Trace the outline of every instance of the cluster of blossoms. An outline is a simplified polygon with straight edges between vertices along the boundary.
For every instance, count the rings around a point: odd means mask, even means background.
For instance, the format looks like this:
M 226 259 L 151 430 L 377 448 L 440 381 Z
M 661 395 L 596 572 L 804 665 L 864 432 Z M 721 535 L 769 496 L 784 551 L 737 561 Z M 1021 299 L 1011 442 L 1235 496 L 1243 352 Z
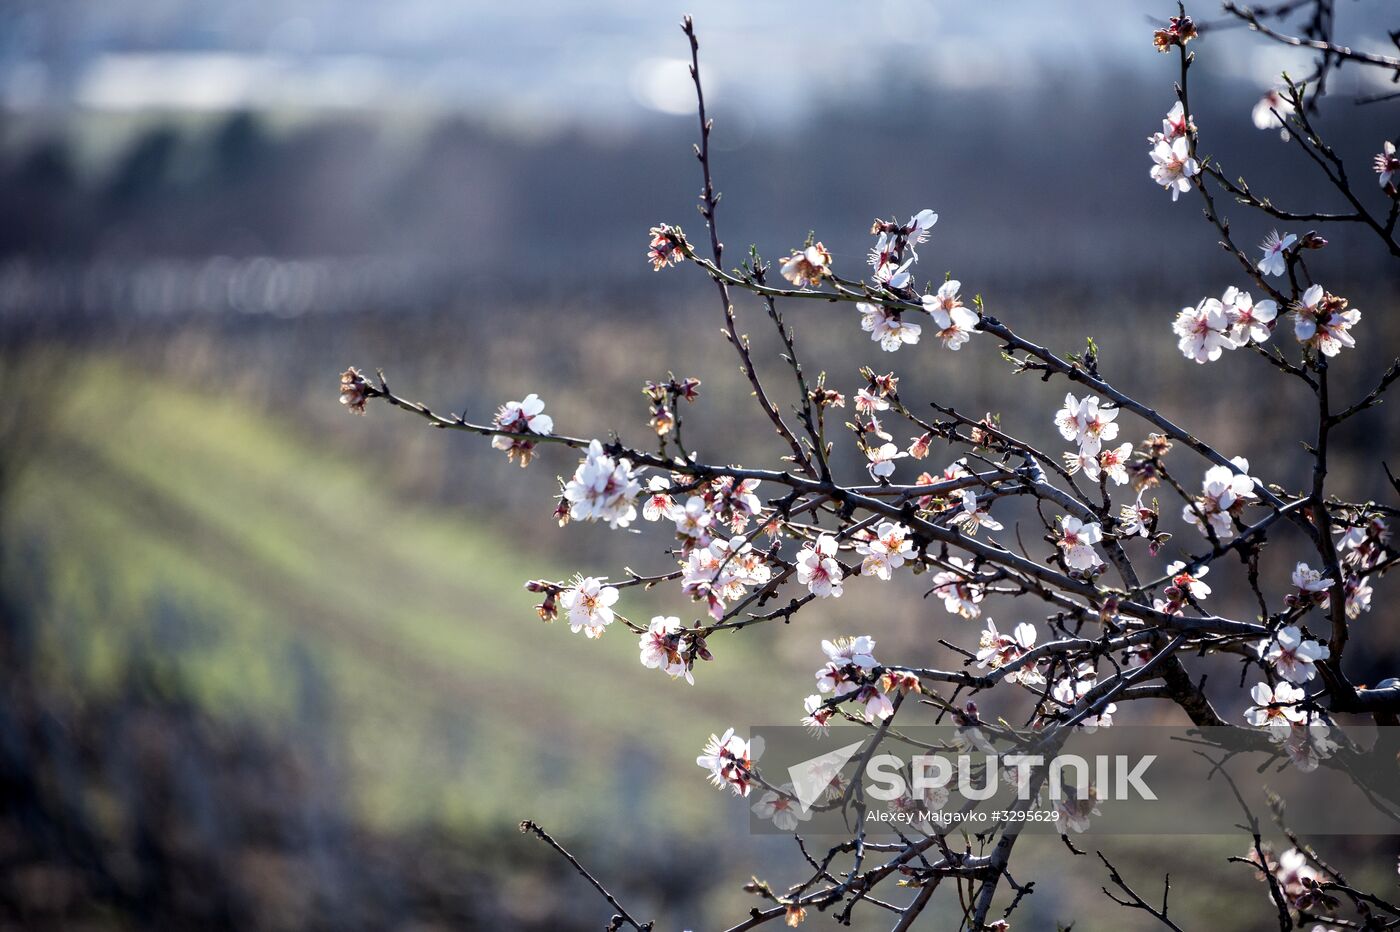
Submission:
M 1375 516 L 1342 530 L 1337 546 L 1341 568 L 1344 574 L 1345 610 L 1348 618 L 1355 619 L 1371 608 L 1373 590 L 1369 584 L 1368 573 L 1378 567 L 1386 557 L 1390 538 L 1389 526 L 1381 517 Z
M 1098 676 L 1092 664 L 1084 663 L 1078 666 L 1073 675 L 1061 678 L 1054 682 L 1050 695 L 1066 710 L 1073 707 L 1098 685 Z M 1087 733 L 1091 733 L 1102 727 L 1110 727 L 1113 723 L 1113 716 L 1117 709 L 1116 703 L 1110 702 L 1101 706 L 1093 713 L 1085 716 L 1079 720 L 1077 727 Z
M 1231 285 L 1220 298 L 1203 298 L 1196 306 L 1183 308 L 1177 315 L 1172 326 L 1178 338 L 1178 347 L 1185 357 L 1201 364 L 1219 359 L 1223 351 L 1232 350 L 1254 343 L 1261 343 L 1269 339 L 1278 311 L 1277 304 L 1272 300 L 1254 301 L 1250 294 Z
M 635 501 L 641 491 L 641 486 L 632 469 L 631 462 L 625 458 L 616 458 L 606 453 L 601 443 L 596 439 L 591 442 L 573 476 L 565 485 L 564 498 L 570 504 L 569 516 L 575 520 L 606 521 L 611 528 L 626 527 L 636 516 Z
M 689 684 L 694 685 L 693 669 L 696 659 L 711 660 L 712 656 L 708 650 L 703 636 L 694 631 L 686 631 L 679 618 L 672 616 L 657 616 L 652 619 L 648 628 L 640 637 L 640 662 L 644 667 L 661 670 L 673 678 L 684 678 Z
M 1180 194 L 1190 190 L 1192 186 L 1191 179 L 1199 173 L 1199 164 L 1191 153 L 1191 138 L 1195 128 L 1184 111 L 1183 105 L 1179 102 L 1173 106 L 1164 119 L 1162 132 L 1149 136 L 1150 149 L 1149 154 L 1154 164 L 1150 170 L 1150 178 L 1164 188 L 1171 191 L 1173 201 L 1177 200 Z
M 830 694 L 834 699 L 858 703 L 867 722 L 885 719 L 894 713 L 893 704 L 887 693 L 905 684 L 896 674 L 881 676 L 876 672 L 880 665 L 873 655 L 875 641 L 867 635 L 853 638 L 840 638 L 834 641 L 822 640 L 821 647 L 827 658 L 827 663 L 816 672 L 818 693 L 808 697 L 804 705 L 807 716 L 804 723 L 814 727 L 824 727 L 834 709 L 821 695 Z
M 1170 52 L 1173 47 L 1183 47 L 1198 36 L 1198 31 L 1191 17 L 1183 15 L 1170 17 L 1168 25 L 1153 31 L 1153 44 L 1157 51 L 1163 53 Z
M 1025 654 L 1034 648 L 1038 636 L 1035 626 L 1025 622 L 1018 624 L 1010 635 L 999 632 L 993 620 L 988 619 L 986 627 L 981 635 L 976 660 L 979 668 L 996 670 L 1016 662 Z M 1044 677 L 1035 663 L 1027 663 L 1016 668 L 1005 677 L 1008 682 L 1032 685 L 1044 683 Z
M 506 452 L 509 459 L 514 460 L 518 459 L 521 467 L 527 467 L 532 458 L 535 445 L 534 437 L 549 436 L 553 431 L 553 422 L 550 416 L 543 414 L 545 404 L 537 394 L 530 393 L 521 401 L 510 401 L 500 408 L 494 418 L 493 425 L 498 430 L 508 432 L 494 437 L 492 443 L 494 448 Z
M 1204 474 L 1201 494 L 1183 506 L 1182 517 L 1208 537 L 1213 535 L 1223 539 L 1234 535 L 1234 521 L 1242 514 L 1244 507 L 1256 499 L 1255 486 L 1258 481 L 1248 475 L 1249 463 L 1244 457 L 1236 457 L 1231 460 L 1238 471 L 1223 465 L 1210 467 Z
M 710 781 L 718 788 L 728 786 L 737 796 L 748 797 L 753 783 L 753 757 L 757 756 L 748 741 L 738 736 L 731 727 L 722 735 L 711 735 L 702 753 L 697 759 L 697 764 L 708 772 Z
M 670 520 L 675 524 L 677 539 L 682 543 L 682 555 L 688 554 L 694 549 L 707 547 L 714 539 L 744 532 L 752 520 L 760 515 L 763 505 L 756 492 L 760 482 L 755 479 L 738 480 L 730 476 L 687 486 L 684 477 L 653 476 L 648 484 L 642 516 L 648 521 Z M 684 505 L 677 504 L 672 489 L 689 488 L 689 493 Z
M 1338 900 L 1319 886 L 1331 878 L 1316 867 L 1304 851 L 1294 846 L 1275 859 L 1271 847 L 1265 842 L 1257 848 L 1251 847 L 1244 859 L 1259 868 L 1258 880 L 1267 882 L 1269 874 L 1288 909 L 1309 913 L 1329 911 L 1337 906 Z M 1332 932 L 1326 927 L 1320 924 L 1312 927 L 1312 932 Z M 1259 858 L 1262 850 L 1263 862 Z
M 1325 291 L 1321 285 L 1312 284 L 1293 307 L 1295 337 L 1304 347 L 1328 356 L 1336 356 L 1342 348 L 1354 348 L 1355 342 L 1349 330 L 1361 320 L 1360 310 L 1348 307 L 1349 301 Z
M 843 592 L 844 568 L 836 558 L 840 546 L 835 536 L 823 533 L 816 540 L 805 545 L 798 553 L 796 564 L 796 573 L 799 584 L 806 585 L 811 594 L 819 598 L 839 598 Z
M 1065 396 L 1064 406 L 1055 414 L 1054 422 L 1064 439 L 1076 444 L 1077 450 L 1063 455 L 1067 470 L 1072 474 L 1082 471 L 1091 481 L 1098 481 L 1102 475 L 1119 485 L 1126 484 L 1129 477 L 1129 460 L 1132 454 L 1132 444 L 1126 442 L 1115 447 L 1104 448 L 1104 442 L 1114 440 L 1118 435 L 1119 427 L 1116 421 L 1119 412 L 1116 407 L 1100 406 L 1098 398 L 1091 395 L 1081 399 L 1070 393 Z
M 861 572 L 862 576 L 875 576 L 886 581 L 891 579 L 893 571 L 904 565 L 905 561 L 914 555 L 914 542 L 909 539 L 910 528 L 895 522 L 882 522 L 873 534 L 865 533 L 856 538 L 855 551 L 863 557 Z
M 911 268 L 918 259 L 916 247 L 926 241 L 939 215 L 927 209 L 915 214 L 904 226 L 892 221 L 876 220 L 871 231 L 879 236 L 869 255 L 873 280 L 902 300 L 918 302 L 930 317 L 935 335 L 945 348 L 956 351 L 970 339 L 979 322 L 978 315 L 962 303 L 960 281 L 948 278 L 934 293 L 918 295 L 913 289 Z M 922 333 L 923 326 L 904 320 L 904 309 L 860 301 L 855 307 L 862 316 L 862 329 L 886 351 L 892 352 L 907 344 L 917 344 Z
M 1244 718 L 1249 724 L 1267 730 L 1271 740 L 1282 748 L 1294 765 L 1303 772 L 1312 772 L 1337 749 L 1329 737 L 1329 727 L 1316 712 L 1304 708 L 1307 698 L 1304 690 L 1285 679 L 1272 688 L 1267 682 L 1258 682 L 1251 690 L 1251 698 L 1254 704 L 1245 711 Z
M 650 403 L 650 417 L 649 424 L 658 436 L 664 437 L 670 433 L 676 422 L 675 405 L 681 398 L 692 404 L 698 396 L 700 380 L 693 378 L 679 380 L 672 376 L 667 382 L 646 382 L 643 391 Z
M 741 536 L 728 539 L 714 539 L 707 546 L 691 549 L 682 565 L 682 591 L 693 599 L 704 603 L 710 616 L 716 620 L 721 619 L 730 604 L 744 597 L 750 588 L 766 585 L 771 580 L 771 569 L 764 554 Z
M 655 270 L 659 271 L 670 265 L 679 264 L 684 258 L 684 237 L 680 228 L 663 223 L 650 229 L 651 238 L 647 255 Z
M 980 604 L 985 596 L 986 586 L 976 581 L 978 575 L 973 564 L 951 555 L 947 560 L 949 568 L 934 575 L 931 594 L 943 600 L 947 612 L 969 619 L 978 617 L 981 613 Z

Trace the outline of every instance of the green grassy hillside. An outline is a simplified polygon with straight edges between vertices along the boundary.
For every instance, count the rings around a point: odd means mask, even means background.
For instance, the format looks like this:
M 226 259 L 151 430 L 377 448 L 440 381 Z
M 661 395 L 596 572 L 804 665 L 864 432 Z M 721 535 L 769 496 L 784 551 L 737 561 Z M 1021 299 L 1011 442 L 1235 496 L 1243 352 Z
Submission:
M 332 758 L 361 817 L 385 827 L 442 819 L 462 827 L 536 818 L 566 830 L 605 812 L 629 812 L 688 828 L 718 818 L 728 801 L 707 788 L 691 762 L 708 729 L 749 721 L 754 709 L 796 707 L 801 697 L 762 691 L 756 645 L 737 639 L 719 645 L 725 662 L 708 667 L 694 688 L 639 667 L 634 637 L 617 627 L 597 643 L 536 620 L 523 580 L 570 573 L 543 555 L 512 550 L 510 539 L 475 525 L 470 515 L 438 513 L 394 500 L 367 463 L 350 461 L 276 420 L 108 360 L 83 365 L 70 381 L 42 453 L 21 476 L 7 544 L 26 555 L 23 586 L 38 607 L 45 674 L 97 696 L 137 661 L 189 689 L 212 716 L 246 716 L 315 740 Z M 631 617 L 649 617 L 662 603 L 629 596 L 623 606 Z M 669 611 L 685 608 L 671 592 Z

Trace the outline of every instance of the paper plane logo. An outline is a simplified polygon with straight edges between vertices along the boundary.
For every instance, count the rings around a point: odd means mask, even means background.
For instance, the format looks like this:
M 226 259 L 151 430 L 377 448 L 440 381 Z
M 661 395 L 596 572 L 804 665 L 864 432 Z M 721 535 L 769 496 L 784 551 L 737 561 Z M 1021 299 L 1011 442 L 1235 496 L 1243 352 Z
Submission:
M 866 744 L 863 740 L 794 765 L 787 770 L 802 812 L 806 812 L 821 799 L 849 761 Z

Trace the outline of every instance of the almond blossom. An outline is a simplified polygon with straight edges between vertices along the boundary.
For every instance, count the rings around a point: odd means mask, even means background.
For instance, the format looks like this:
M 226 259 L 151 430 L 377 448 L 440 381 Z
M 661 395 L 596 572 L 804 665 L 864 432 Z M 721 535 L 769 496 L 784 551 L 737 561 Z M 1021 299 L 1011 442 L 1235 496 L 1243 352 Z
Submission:
M 775 827 L 783 831 L 795 831 L 800 821 L 808 821 L 813 817 L 810 810 L 803 809 L 797 800 L 791 783 L 784 783 L 777 791 L 769 790 L 750 808 L 759 818 L 772 821 Z
M 817 541 L 802 548 L 798 555 L 796 570 L 799 583 L 807 586 L 810 592 L 820 598 L 842 596 L 843 569 L 835 557 L 839 547 L 836 538 L 828 533 L 818 536 Z
M 1351 576 L 1345 581 L 1345 612 L 1348 618 L 1354 620 L 1358 618 L 1362 613 L 1370 610 L 1373 592 L 1367 577 L 1359 577 Z
M 799 251 L 795 251 L 791 257 L 784 261 L 780 270 L 783 277 L 796 286 L 820 287 L 823 277 L 830 274 L 831 255 L 822 243 L 818 242 Z
M 1190 126 L 1186 117 L 1183 104 L 1179 100 L 1173 104 L 1162 122 L 1162 131 L 1149 137 L 1148 141 L 1154 144 L 1164 141 L 1170 143 L 1177 139 L 1189 135 Z
M 1263 255 L 1256 268 L 1264 275 L 1281 276 L 1287 271 L 1286 253 L 1297 241 L 1297 237 L 1293 234 L 1287 234 L 1281 237 L 1279 233 L 1275 230 L 1268 235 L 1261 245 Z
M 561 594 L 560 601 L 567 614 L 572 633 L 583 631 L 588 638 L 593 639 L 600 637 L 604 631 L 616 619 L 612 607 L 619 598 L 619 592 L 615 587 L 607 586 L 599 578 L 587 577 L 578 579 L 574 586 Z
M 974 618 L 979 616 L 981 611 L 979 604 L 984 598 L 985 586 L 973 581 L 977 574 L 972 564 L 953 556 L 948 558 L 950 569 L 942 571 L 935 575 L 931 593 L 944 601 L 945 609 L 950 613 L 957 614 L 965 618 Z
M 924 209 L 911 217 L 907 225 L 909 231 L 906 235 L 906 242 L 917 257 L 914 247 L 920 245 L 928 240 L 932 228 L 938 221 L 939 215 L 930 209 Z
M 1203 582 L 1203 577 L 1209 573 L 1209 565 L 1205 564 L 1189 567 L 1183 560 L 1168 564 L 1167 574 L 1170 578 L 1170 584 L 1165 594 L 1174 601 L 1184 601 L 1186 596 L 1197 601 L 1206 599 L 1212 592 L 1211 587 Z
M 1202 494 L 1183 507 L 1182 517 L 1205 534 L 1207 526 L 1220 538 L 1234 536 L 1232 516 L 1238 514 L 1247 502 L 1255 498 L 1255 480 L 1247 475 L 1249 467 L 1248 461 L 1240 456 L 1231 460 L 1240 471 L 1236 471 L 1225 465 L 1212 466 L 1204 475 Z
M 883 305 L 861 302 L 854 305 L 862 315 L 861 329 L 871 334 L 871 339 L 880 344 L 882 349 L 887 352 L 897 351 L 902 345 L 912 345 L 918 343 L 922 329 L 921 325 L 904 321 L 899 310 L 887 308 Z
M 1074 569 L 1086 571 L 1102 565 L 1102 561 L 1092 546 L 1102 540 L 1102 529 L 1098 523 L 1085 523 L 1081 519 L 1071 516 L 1061 516 L 1060 521 L 1060 529 L 1057 544 L 1063 553 L 1066 564 Z
M 1304 691 L 1288 682 L 1282 682 L 1272 688 L 1266 682 L 1260 682 L 1253 687 L 1250 694 L 1254 704 L 1245 711 L 1244 718 L 1249 724 L 1256 727 L 1267 728 L 1277 736 L 1286 737 L 1294 722 L 1301 723 L 1306 721 L 1307 714 L 1297 706 L 1305 697 Z
M 867 467 L 872 477 L 877 480 L 886 479 L 894 473 L 896 467 L 895 460 L 908 457 L 909 454 L 901 450 L 894 443 L 885 443 L 879 447 L 867 450 L 868 462 Z
M 1229 338 L 1238 346 L 1243 346 L 1251 342 L 1262 343 L 1268 339 L 1272 331 L 1271 326 L 1277 316 L 1277 303 L 1272 300 L 1264 300 L 1254 304 L 1251 294 L 1230 286 L 1222 297 L 1222 303 L 1230 323 Z
M 518 436 L 496 435 L 492 440 L 492 447 L 507 452 L 508 457 L 513 460 L 518 458 L 522 467 L 527 466 L 532 458 L 534 443 L 527 438 L 531 436 L 549 436 L 553 429 L 552 418 L 542 413 L 545 405 L 536 394 L 532 393 L 519 402 L 511 401 L 500 408 L 494 419 L 494 427 Z
M 857 553 L 863 555 L 861 574 L 867 576 L 872 575 L 884 580 L 890 580 L 893 570 L 900 568 L 914 553 L 914 543 L 908 539 L 909 527 L 893 522 L 883 522 L 878 526 L 874 538 L 866 540 L 857 540 L 855 547 Z
M 737 796 L 748 797 L 752 786 L 752 762 L 749 742 L 735 734 L 734 729 L 730 728 L 721 736 L 711 735 L 702 753 L 696 760 L 697 765 L 708 771 L 710 782 L 718 788 L 729 787 Z
M 1082 471 L 1086 477 L 1092 481 L 1096 481 L 1103 475 L 1117 485 L 1126 484 L 1129 479 L 1127 464 L 1133 449 L 1131 442 L 1126 442 L 1115 448 L 1101 449 L 1096 453 L 1084 451 L 1063 454 L 1067 470 L 1072 474 Z
M 873 654 L 875 642 L 869 635 L 821 641 L 821 648 L 829 660 L 816 674 L 819 693 L 833 693 L 837 696 L 846 696 L 856 691 L 871 678 L 872 671 L 879 665 Z
M 650 522 L 672 517 L 676 507 L 675 503 L 669 492 L 671 484 L 665 476 L 656 475 L 651 477 L 647 486 L 648 494 L 642 510 L 643 518 Z
M 683 652 L 685 633 L 679 618 L 658 616 L 652 619 L 647 631 L 640 635 L 640 662 L 645 668 L 662 670 L 673 678 L 683 678 L 690 684 L 694 685 L 694 678 Z
M 962 510 L 952 518 L 951 523 L 959 528 L 966 534 L 974 537 L 980 527 L 986 527 L 991 531 L 1001 530 L 1003 526 L 990 516 L 989 512 L 980 507 L 976 493 L 969 489 L 965 489 L 962 494 Z
M 1036 628 L 1032 624 L 1023 622 L 1017 625 L 1012 634 L 1003 634 L 998 631 L 993 620 L 988 619 L 987 626 L 982 633 L 976 657 L 978 668 L 998 669 L 1012 663 L 1034 647 L 1037 637 Z M 1019 682 L 1030 685 L 1044 682 L 1044 678 L 1034 664 L 1027 664 L 1006 675 L 1007 682 Z
M 1082 452 L 1097 453 L 1103 441 L 1111 441 L 1117 437 L 1119 429 L 1116 419 L 1119 412 L 1116 407 L 1100 407 L 1098 398 L 1091 395 L 1079 400 L 1071 393 L 1066 393 L 1064 405 L 1055 415 L 1055 423 L 1064 439 L 1077 443 Z
M 1291 762 L 1299 770 L 1306 773 L 1316 770 L 1322 761 L 1332 756 L 1338 746 L 1329 737 L 1329 727 L 1317 718 L 1312 718 L 1305 724 L 1293 723 L 1281 743 Z
M 1359 310 L 1349 309 L 1347 300 L 1328 293 L 1318 284 L 1313 284 L 1293 307 L 1295 322 L 1295 336 L 1299 342 L 1330 357 L 1338 354 L 1342 348 L 1351 348 L 1355 346 L 1355 342 L 1349 331 L 1362 318 Z
M 1189 140 L 1184 135 L 1171 141 L 1162 140 L 1156 143 L 1150 152 L 1154 165 L 1150 172 L 1152 179 L 1161 186 L 1171 191 L 1174 203 L 1178 198 L 1180 193 L 1190 190 L 1192 185 L 1190 179 L 1198 173 L 1199 167 L 1197 161 L 1189 155 Z
M 713 518 L 709 511 L 703 498 L 699 496 L 690 496 L 683 508 L 672 508 L 671 515 L 675 524 L 677 536 L 684 541 L 687 549 L 691 547 L 707 547 L 712 539 L 710 529 Z
M 588 446 L 585 457 L 565 487 L 564 498 L 571 503 L 570 515 L 574 520 L 607 521 L 612 528 L 626 527 L 636 515 L 634 501 L 642 489 L 633 473 L 630 462 L 627 458 L 616 459 L 604 453 L 601 443 L 595 439 Z
M 1279 676 L 1295 684 L 1301 684 L 1313 679 L 1316 674 L 1315 663 L 1330 657 L 1330 650 L 1327 645 L 1314 640 L 1305 640 L 1297 626 L 1289 625 L 1278 631 L 1273 642 L 1267 642 L 1260 647 L 1262 658 L 1273 665 Z
M 834 708 L 825 706 L 826 700 L 819 694 L 808 695 L 804 701 L 804 708 L 805 714 L 800 723 L 809 728 L 813 733 L 820 734 L 826 733 L 830 719 L 835 713 Z
M 1233 322 L 1220 301 L 1214 298 L 1205 298 L 1194 307 L 1185 307 L 1177 314 L 1172 328 L 1179 338 L 1178 347 L 1185 357 L 1201 364 L 1219 359 L 1223 351 L 1235 349 L 1237 344 L 1231 336 Z
M 1384 142 L 1382 152 L 1376 155 L 1374 161 L 1374 170 L 1378 173 L 1380 188 L 1394 191 L 1393 180 L 1400 171 L 1400 159 L 1394 142 L 1388 140 Z
M 889 264 L 877 268 L 873 277 L 877 282 L 894 291 L 900 291 L 909 287 L 911 276 L 910 269 L 916 260 L 912 257 L 897 266 Z
M 1073 794 L 1066 792 L 1064 796 L 1056 802 L 1055 810 L 1060 816 L 1054 823 L 1057 830 L 1061 835 L 1067 835 L 1070 830 L 1082 834 L 1091 827 L 1090 816 L 1103 814 L 1099 808 L 1095 788 L 1091 785 L 1078 790 Z
M 959 294 L 960 282 L 956 280 L 948 280 L 934 294 L 921 296 L 921 302 L 929 313 L 937 330 L 937 336 L 946 348 L 956 351 L 969 340 L 979 321 L 977 315 L 963 305 Z
M 655 271 L 659 271 L 670 265 L 678 264 L 684 259 L 683 240 L 680 229 L 664 223 L 650 229 L 651 240 L 649 245 L 648 258 L 651 262 Z
M 1275 88 L 1265 93 L 1254 106 L 1251 113 L 1252 122 L 1256 129 L 1263 130 L 1281 128 L 1281 137 L 1286 140 L 1290 137 L 1284 119 L 1295 111 L 1292 103 L 1284 97 L 1279 89 Z
M 1330 600 L 1329 591 L 1332 585 L 1331 580 L 1305 562 L 1298 562 L 1291 576 L 1296 592 L 1288 597 L 1291 604 L 1302 605 L 1315 605 L 1326 606 Z
M 1097 685 L 1097 675 L 1090 665 L 1085 664 L 1080 666 L 1074 677 L 1066 677 L 1056 681 L 1052 689 L 1052 697 L 1066 707 L 1072 708 Z M 1111 702 L 1097 709 L 1093 714 L 1087 715 L 1079 720 L 1077 727 L 1086 733 L 1092 733 L 1101 727 L 1108 727 L 1112 725 L 1112 717 L 1117 709 L 1117 704 Z

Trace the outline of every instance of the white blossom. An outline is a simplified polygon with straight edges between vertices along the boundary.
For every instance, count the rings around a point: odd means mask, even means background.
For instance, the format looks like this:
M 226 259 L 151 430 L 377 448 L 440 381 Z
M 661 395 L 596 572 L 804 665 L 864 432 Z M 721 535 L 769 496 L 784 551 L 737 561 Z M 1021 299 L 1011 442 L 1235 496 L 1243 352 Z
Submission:
M 1263 275 L 1281 276 L 1286 272 L 1287 266 L 1285 253 L 1297 242 L 1297 237 L 1293 234 L 1280 235 L 1277 231 L 1271 231 L 1261 245 L 1263 256 L 1256 266 Z
M 1251 342 L 1258 343 L 1265 342 L 1271 334 L 1271 325 L 1277 316 L 1277 303 L 1272 300 L 1263 300 L 1256 304 L 1250 294 L 1231 286 L 1222 297 L 1222 303 L 1230 323 L 1229 338 L 1238 346 L 1243 346 Z
M 1075 570 L 1087 571 L 1103 564 L 1092 545 L 1102 541 L 1102 529 L 1098 523 L 1087 523 L 1073 516 L 1061 516 L 1060 521 L 1060 531 L 1057 543 L 1063 553 L 1066 564 Z
M 1233 324 L 1221 302 L 1214 298 L 1205 298 L 1194 307 L 1185 307 L 1177 314 L 1172 328 L 1179 338 L 1178 346 L 1183 355 L 1201 364 L 1219 359 L 1224 350 L 1234 350 L 1237 344 L 1230 334 Z
M 842 596 L 843 569 L 835 557 L 838 550 L 838 544 L 835 536 L 824 534 L 818 537 L 817 541 L 802 548 L 798 555 L 796 571 L 799 583 L 807 586 L 811 593 L 821 598 Z
M 908 539 L 909 528 L 896 522 L 883 522 L 878 526 L 874 538 L 858 540 L 855 545 L 856 552 L 864 557 L 862 564 L 862 575 L 879 577 L 884 580 L 890 580 L 893 570 L 900 568 L 914 553 L 914 543 Z
M 966 535 L 975 536 L 980 526 L 994 531 L 1002 529 L 1002 525 L 990 516 L 989 512 L 980 507 L 976 493 L 969 489 L 965 489 L 962 494 L 962 510 L 952 518 L 952 524 L 959 527 Z
M 613 623 L 615 616 L 612 607 L 618 599 L 619 593 L 615 587 L 605 585 L 602 580 L 593 577 L 579 578 L 575 585 L 561 594 L 561 604 L 566 611 L 572 633 L 583 631 L 589 639 L 600 637 L 606 628 Z
M 795 831 L 800 821 L 809 821 L 812 817 L 811 811 L 803 808 L 797 800 L 791 784 L 786 782 L 777 791 L 769 790 L 750 808 L 759 818 L 772 821 L 775 827 L 782 831 L 788 832 Z
M 1277 632 L 1274 641 L 1261 644 L 1261 653 L 1264 660 L 1273 665 L 1279 676 L 1295 684 L 1303 684 L 1316 676 L 1315 663 L 1330 657 L 1330 650 L 1327 645 L 1314 640 L 1305 640 L 1298 626 L 1289 625 Z
M 955 556 L 950 556 L 947 561 L 951 568 L 940 572 L 934 576 L 931 593 L 944 601 L 945 609 L 950 613 L 957 614 L 965 618 L 974 618 L 980 615 L 979 603 L 984 599 L 985 586 L 973 581 L 977 574 L 970 562 L 966 562 Z
M 1003 634 L 998 631 L 993 620 L 988 619 L 987 626 L 982 633 L 979 643 L 979 650 L 976 656 L 979 668 L 998 669 L 1014 662 L 1033 648 L 1037 639 L 1037 632 L 1033 624 L 1019 623 L 1011 634 Z M 1021 666 L 1006 676 L 1008 682 L 1020 682 L 1030 685 L 1044 682 L 1044 678 L 1035 665 L 1031 663 Z
M 1264 682 L 1260 682 L 1253 687 L 1250 694 L 1254 704 L 1246 710 L 1244 717 L 1250 725 L 1269 729 L 1277 735 L 1286 736 L 1293 722 L 1306 722 L 1306 713 L 1297 707 L 1305 695 L 1302 689 L 1287 682 L 1280 682 L 1275 689 Z
M 697 764 L 708 772 L 710 782 L 718 788 L 729 787 L 737 796 L 748 797 L 752 784 L 752 762 L 749 742 L 735 734 L 734 729 L 730 728 L 721 736 L 711 735 L 702 753 L 697 759 Z
M 626 527 L 636 515 L 634 501 L 642 488 L 632 472 L 630 460 L 624 458 L 616 459 L 604 453 L 601 443 L 595 439 L 589 444 L 585 457 L 564 489 L 564 498 L 571 503 L 570 515 L 574 520 L 607 521 L 612 528 Z
M 862 329 L 870 334 L 873 341 L 880 343 L 882 350 L 889 352 L 897 351 L 902 345 L 917 345 L 922 329 L 921 325 L 905 321 L 900 311 L 889 309 L 882 305 L 862 302 L 856 304 L 856 308 L 862 315 Z
M 969 340 L 979 322 L 977 315 L 963 305 L 959 294 L 960 281 L 950 280 L 941 285 L 935 294 L 922 296 L 921 301 L 930 314 L 937 332 L 937 336 L 946 348 L 956 351 Z
M 1191 178 L 1199 172 L 1198 162 L 1190 156 L 1188 139 L 1183 135 L 1171 141 L 1163 140 L 1156 143 L 1150 153 L 1154 164 L 1150 172 L 1152 179 L 1161 186 L 1171 191 L 1174 203 L 1178 198 L 1180 193 L 1191 190 Z
M 1362 318 L 1359 310 L 1348 308 L 1346 301 L 1326 293 L 1320 284 L 1310 286 L 1293 308 L 1295 323 L 1295 336 L 1300 343 L 1316 349 L 1325 356 L 1335 356 L 1344 348 L 1353 348 L 1356 344 L 1349 331 Z

